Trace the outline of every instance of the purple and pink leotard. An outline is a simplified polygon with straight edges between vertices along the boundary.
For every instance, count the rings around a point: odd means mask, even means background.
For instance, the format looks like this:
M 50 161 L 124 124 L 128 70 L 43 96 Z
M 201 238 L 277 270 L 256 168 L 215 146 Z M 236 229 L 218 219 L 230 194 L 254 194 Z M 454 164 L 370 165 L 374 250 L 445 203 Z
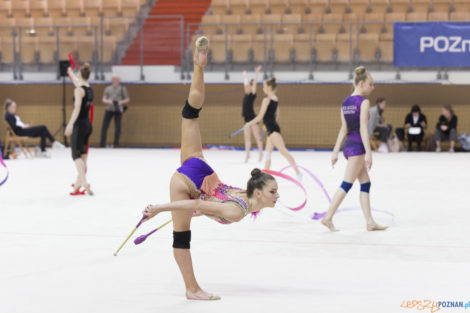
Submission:
M 186 160 L 177 170 L 178 175 L 183 179 L 189 188 L 191 199 L 199 199 L 207 201 L 213 201 L 222 203 L 229 202 L 233 202 L 241 208 L 245 216 L 248 214 L 248 207 L 245 192 L 239 188 L 228 186 L 222 183 L 212 168 L 206 163 L 204 159 L 192 157 Z M 228 224 L 233 222 L 218 216 L 206 215 L 223 224 Z
M 342 105 L 343 113 L 345 119 L 347 124 L 347 136 L 346 141 L 343 147 L 343 153 L 346 159 L 349 157 L 354 156 L 365 154 L 365 150 L 360 133 L 360 119 L 361 105 L 365 98 L 359 95 L 349 96 L 344 100 Z

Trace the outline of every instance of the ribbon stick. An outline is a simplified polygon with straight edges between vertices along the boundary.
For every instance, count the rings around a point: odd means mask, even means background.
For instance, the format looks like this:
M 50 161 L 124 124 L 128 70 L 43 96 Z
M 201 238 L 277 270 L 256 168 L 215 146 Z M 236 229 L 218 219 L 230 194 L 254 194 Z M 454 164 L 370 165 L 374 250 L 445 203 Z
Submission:
M 229 139 L 230 138 L 236 135 L 244 130 L 244 127 L 241 128 L 233 133 L 229 135 Z

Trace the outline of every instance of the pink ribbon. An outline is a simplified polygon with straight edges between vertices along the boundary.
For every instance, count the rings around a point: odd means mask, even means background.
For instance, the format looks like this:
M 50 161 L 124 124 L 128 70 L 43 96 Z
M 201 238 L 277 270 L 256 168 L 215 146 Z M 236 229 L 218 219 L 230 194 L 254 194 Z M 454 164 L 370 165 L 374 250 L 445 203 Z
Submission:
M 2 180 L 0 182 L 0 186 L 1 186 L 7 181 L 9 176 L 9 172 L 7 167 L 3 160 L 2 155 L 0 150 L 0 164 L 5 168 L 7 172 L 6 177 Z
M 331 198 L 328 193 L 322 182 L 310 171 L 306 168 L 299 165 L 290 165 L 283 168 L 278 172 L 274 171 L 264 170 L 262 171 L 264 172 L 284 178 L 293 182 L 301 188 L 304 192 L 306 197 L 304 203 L 300 207 L 292 208 L 288 207 L 281 202 L 281 204 L 290 209 L 294 211 L 300 210 L 306 205 L 307 199 L 307 193 L 305 187 L 299 182 L 288 175 L 281 173 L 285 170 L 291 168 L 299 168 L 305 172 L 316 182 L 323 192 L 329 203 L 331 203 Z M 327 211 L 319 213 L 315 212 L 311 219 L 317 220 L 324 217 Z M 371 208 L 372 211 L 379 212 L 386 214 L 390 216 L 394 217 L 394 214 L 389 211 Z M 336 210 L 338 212 L 353 211 L 357 210 L 361 210 L 361 208 L 344 208 Z
M 287 208 L 293 211 L 297 211 L 300 210 L 305 207 L 305 206 L 307 202 L 307 192 L 303 185 L 299 182 L 290 176 L 287 175 L 281 172 L 285 169 L 283 169 L 278 172 L 276 171 L 264 169 L 262 172 L 283 178 L 295 184 L 303 190 L 305 197 L 305 199 L 302 204 L 296 207 L 290 207 L 284 204 L 280 201 L 281 204 Z

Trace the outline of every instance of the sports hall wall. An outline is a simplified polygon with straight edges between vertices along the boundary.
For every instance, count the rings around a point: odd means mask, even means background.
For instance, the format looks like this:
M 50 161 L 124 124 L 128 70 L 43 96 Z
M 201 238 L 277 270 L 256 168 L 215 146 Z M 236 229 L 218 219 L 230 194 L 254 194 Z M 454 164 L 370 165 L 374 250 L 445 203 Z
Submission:
M 351 91 L 351 84 L 287 84 L 278 86 L 278 93 L 280 104 L 280 116 L 279 121 L 283 135 L 289 148 L 330 148 L 334 145 L 340 123 L 340 103 Z M 189 85 L 173 84 L 127 84 L 131 102 L 123 118 L 121 146 L 178 146 L 180 138 L 180 113 L 189 90 Z M 414 103 L 419 104 L 429 123 L 427 134 L 432 134 L 443 104 L 452 104 L 459 119 L 458 132 L 470 132 L 470 88 L 465 85 L 418 84 L 378 84 L 370 99 L 373 105 L 377 97 L 382 96 L 388 100 L 388 105 L 384 114 L 386 121 L 396 127 L 402 127 L 406 115 Z M 241 107 L 243 92 L 241 84 L 212 84 L 206 86 L 206 96 L 205 105 L 200 118 L 203 144 L 232 145 L 243 146 L 243 134 L 228 139 L 228 135 L 242 126 Z M 53 132 L 59 129 L 62 122 L 62 84 L 2 84 L 0 88 L 2 103 L 7 96 L 18 103 L 18 114 L 24 121 L 33 125 L 44 124 Z M 98 146 L 104 110 L 104 106 L 101 100 L 106 85 L 95 84 L 95 111 L 91 144 Z M 68 84 L 66 88 L 67 110 L 67 120 L 71 114 L 73 87 Z M 258 111 L 262 98 L 262 86 L 259 85 L 257 97 L 254 110 Z M 108 133 L 108 143 L 112 143 L 114 129 L 112 123 Z M 3 125 L 0 129 L 0 140 L 4 142 L 5 128 Z M 58 135 L 58 139 L 62 140 L 62 135 Z

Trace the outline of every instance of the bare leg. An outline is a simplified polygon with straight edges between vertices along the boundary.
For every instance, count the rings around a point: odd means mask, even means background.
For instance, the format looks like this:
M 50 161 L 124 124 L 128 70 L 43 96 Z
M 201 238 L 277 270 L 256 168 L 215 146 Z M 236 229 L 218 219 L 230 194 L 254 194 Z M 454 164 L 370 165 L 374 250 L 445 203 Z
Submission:
M 296 163 L 294 159 L 290 153 L 288 151 L 286 147 L 282 137 L 280 133 L 276 132 L 272 133 L 270 137 L 273 144 L 287 160 L 291 165 L 296 165 Z M 294 169 L 298 176 L 300 174 L 300 170 L 296 167 Z
M 265 151 L 266 152 L 265 165 L 264 169 L 270 169 L 271 161 L 271 155 L 274 148 L 273 144 L 271 140 L 271 136 L 269 136 L 267 140 Z
M 436 151 L 439 152 L 441 151 L 440 142 L 441 141 L 436 141 Z
M 194 54 L 194 71 L 188 99 L 189 105 L 197 109 L 201 108 L 203 104 L 205 95 L 203 65 L 204 67 L 207 61 L 208 41 L 202 48 L 196 48 Z M 190 119 L 182 118 L 181 158 L 181 164 L 187 159 L 191 157 L 202 157 L 202 145 L 200 133 L 199 120 L 197 119 Z M 200 43 L 204 45 L 204 42 Z
M 247 163 L 250 157 L 251 145 L 251 138 L 252 128 L 250 127 L 244 129 L 244 133 L 245 149 L 246 152 L 245 163 Z
M 367 226 L 367 230 L 371 231 L 378 230 L 384 230 L 388 227 L 382 226 L 377 224 L 373 218 L 371 212 L 370 202 L 370 198 L 369 193 L 365 192 L 360 192 L 360 202 L 363 213 L 366 220 Z M 359 174 L 358 179 L 360 183 L 361 184 L 365 183 L 370 182 L 370 179 L 366 168 L 365 165 L 364 166 Z
M 82 158 L 79 158 L 74 161 L 75 164 L 77 169 L 78 174 L 77 181 L 74 188 L 74 192 L 78 191 L 81 187 L 83 187 L 88 191 L 89 195 L 93 195 L 93 193 L 90 188 L 90 185 L 87 183 L 85 169 L 86 171 L 86 166 Z
M 174 256 L 184 280 L 186 291 L 186 296 L 190 295 L 202 300 L 214 300 L 218 298 L 202 290 L 198 284 L 194 273 L 190 249 L 186 249 L 174 248 Z M 191 157 L 202 157 L 202 148 L 199 124 L 198 119 L 190 119 L 182 118 L 181 158 L 182 163 L 187 159 Z M 188 98 L 188 103 L 195 108 L 201 108 L 204 101 L 204 93 L 203 66 L 205 65 L 207 56 L 207 42 L 202 52 L 197 47 L 194 53 L 194 72 Z M 173 201 L 190 199 L 190 194 L 187 186 L 180 178 L 174 175 L 171 180 L 170 185 L 170 200 Z M 174 231 L 180 232 L 190 230 L 190 225 L 193 214 L 180 211 L 172 211 L 173 225 Z
M 254 136 L 257 143 L 258 148 L 259 152 L 259 162 L 262 161 L 263 157 L 263 144 L 260 135 L 260 128 L 259 124 L 256 124 L 251 127 L 253 136 Z
M 336 231 L 332 219 L 336 211 L 346 196 L 346 192 L 342 188 L 338 188 L 334 195 L 327 212 L 321 222 L 324 226 L 328 227 L 330 231 Z M 349 157 L 344 177 L 344 181 L 354 183 L 364 165 L 364 154 L 359 156 Z

